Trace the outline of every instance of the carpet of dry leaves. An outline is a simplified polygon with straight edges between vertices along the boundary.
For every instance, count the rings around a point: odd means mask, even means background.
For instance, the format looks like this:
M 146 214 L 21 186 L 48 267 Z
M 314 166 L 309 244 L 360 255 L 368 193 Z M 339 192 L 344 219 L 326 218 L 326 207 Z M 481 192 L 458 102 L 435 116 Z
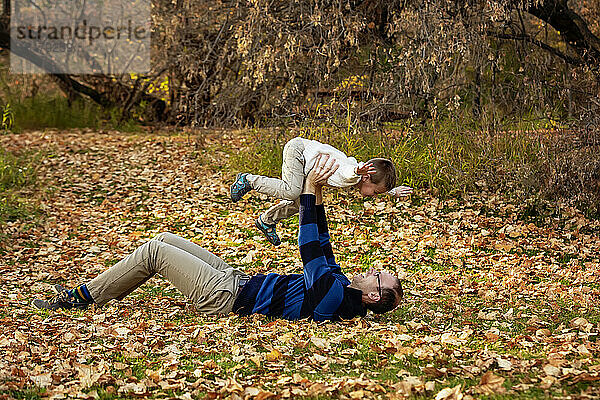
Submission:
M 149 134 L 47 130 L 0 137 L 0 144 L 10 150 L 42 151 L 38 180 L 29 197 L 40 206 L 43 216 L 33 221 L 15 221 L 0 226 L 7 240 L 0 245 L 0 398 L 223 398 L 396 398 L 417 397 L 441 399 L 496 398 L 598 398 L 600 394 L 600 305 L 600 222 L 588 220 L 575 210 L 564 209 L 564 219 L 529 220 L 520 216 L 523 204 L 512 204 L 495 194 L 479 193 L 462 200 L 440 200 L 417 193 L 409 202 L 381 198 L 365 202 L 351 193 L 328 193 L 326 201 L 337 260 L 348 274 L 374 266 L 391 268 L 404 278 L 406 297 L 400 308 L 389 314 L 336 323 L 292 322 L 257 317 L 207 317 L 199 315 L 167 281 L 157 276 L 125 300 L 87 311 L 46 313 L 30 308 L 32 298 L 50 296 L 52 283 L 70 286 L 87 281 L 160 231 L 170 231 L 190 239 L 250 273 L 270 271 L 299 272 L 302 266 L 296 244 L 297 219 L 284 222 L 281 232 L 283 243 L 278 249 L 269 245 L 252 226 L 254 218 L 271 200 L 254 194 L 235 205 L 228 200 L 228 186 L 235 173 L 227 162 L 231 155 L 248 147 L 243 132 L 213 132 L 200 135 L 159 133 Z

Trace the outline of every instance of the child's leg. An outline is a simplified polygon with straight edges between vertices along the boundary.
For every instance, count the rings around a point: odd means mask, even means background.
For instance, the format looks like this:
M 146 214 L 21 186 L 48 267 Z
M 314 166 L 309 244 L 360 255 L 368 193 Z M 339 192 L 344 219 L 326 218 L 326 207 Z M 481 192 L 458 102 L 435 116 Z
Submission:
M 264 223 L 269 225 L 273 225 L 282 220 L 290 217 L 298 213 L 299 209 L 299 198 L 293 201 L 289 200 L 282 200 L 278 203 L 266 210 L 260 217 Z
M 261 193 L 277 198 L 289 200 L 294 200 L 299 197 L 302 191 L 304 180 L 304 155 L 303 157 L 304 146 L 300 138 L 294 138 L 286 144 L 283 151 L 282 174 L 282 179 L 270 178 L 258 175 L 247 174 L 246 178 L 253 189 Z

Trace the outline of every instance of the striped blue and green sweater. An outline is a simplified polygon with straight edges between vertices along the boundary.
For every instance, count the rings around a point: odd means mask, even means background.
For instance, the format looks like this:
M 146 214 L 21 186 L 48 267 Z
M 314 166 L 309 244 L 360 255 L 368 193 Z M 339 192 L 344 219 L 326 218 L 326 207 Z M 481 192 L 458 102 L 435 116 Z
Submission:
M 336 263 L 330 242 L 324 206 L 316 204 L 316 196 L 309 194 L 300 195 L 299 230 L 298 241 L 304 268 L 303 274 L 282 275 L 273 273 L 254 275 L 243 287 L 234 304 L 233 311 L 243 316 L 258 313 L 273 317 L 279 317 L 292 320 L 310 318 L 316 321 L 347 319 L 367 314 L 362 302 L 362 291 L 348 287 L 350 281 L 341 271 L 340 266 Z

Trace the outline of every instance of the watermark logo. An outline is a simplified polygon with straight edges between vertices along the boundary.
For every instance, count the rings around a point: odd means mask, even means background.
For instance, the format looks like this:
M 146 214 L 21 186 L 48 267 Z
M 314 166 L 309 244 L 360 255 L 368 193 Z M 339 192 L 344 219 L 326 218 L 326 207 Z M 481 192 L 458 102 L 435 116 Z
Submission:
M 147 73 L 150 69 L 150 35 L 151 31 L 150 0 L 13 0 L 11 11 L 11 72 L 16 73 L 116 74 L 131 73 Z

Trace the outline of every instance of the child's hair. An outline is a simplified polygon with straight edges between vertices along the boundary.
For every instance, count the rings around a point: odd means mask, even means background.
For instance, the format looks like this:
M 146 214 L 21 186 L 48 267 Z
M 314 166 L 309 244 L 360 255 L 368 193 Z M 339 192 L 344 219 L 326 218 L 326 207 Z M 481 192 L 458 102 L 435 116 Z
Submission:
M 366 163 L 372 163 L 376 170 L 376 172 L 370 176 L 371 180 L 374 184 L 378 184 L 383 183 L 388 191 L 395 187 L 396 183 L 396 170 L 391 160 L 382 158 L 373 158 Z

